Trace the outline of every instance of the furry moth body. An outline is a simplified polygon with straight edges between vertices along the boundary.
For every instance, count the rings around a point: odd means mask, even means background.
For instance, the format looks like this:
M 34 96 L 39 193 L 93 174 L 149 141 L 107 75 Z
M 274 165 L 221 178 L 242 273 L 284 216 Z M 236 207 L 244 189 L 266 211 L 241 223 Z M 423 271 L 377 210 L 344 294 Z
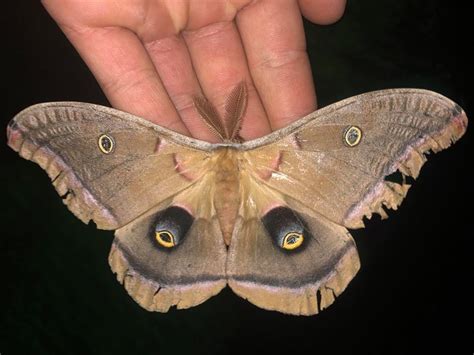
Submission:
M 109 260 L 112 269 L 131 296 L 146 310 L 166 312 L 171 306 L 186 308 L 202 303 L 228 285 L 239 295 L 262 308 L 293 314 L 313 315 L 329 306 L 346 287 L 360 267 L 355 243 L 346 228 L 363 228 L 363 218 L 378 213 L 386 218 L 385 208 L 397 209 L 407 192 L 409 185 L 386 181 L 385 177 L 398 170 L 404 175 L 416 178 L 425 160 L 424 152 L 442 150 L 461 137 L 467 128 L 467 117 L 459 106 L 439 94 L 419 89 L 398 89 L 377 91 L 353 97 L 318 110 L 287 127 L 255 140 L 241 143 L 238 136 L 246 101 L 245 85 L 239 85 L 229 97 L 225 120 L 220 120 L 212 106 L 205 99 L 196 99 L 196 107 L 203 118 L 223 143 L 213 144 L 186 137 L 124 112 L 91 104 L 72 102 L 45 103 L 30 107 L 19 113 L 8 125 L 8 144 L 24 158 L 38 163 L 50 176 L 56 189 L 70 210 L 86 224 L 92 219 L 100 229 L 116 229 Z

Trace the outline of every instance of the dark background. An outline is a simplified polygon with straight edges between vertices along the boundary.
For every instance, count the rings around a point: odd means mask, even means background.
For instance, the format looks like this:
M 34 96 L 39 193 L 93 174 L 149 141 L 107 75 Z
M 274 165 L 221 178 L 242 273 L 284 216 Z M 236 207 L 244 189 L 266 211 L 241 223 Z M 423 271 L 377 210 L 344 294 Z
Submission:
M 106 261 L 113 234 L 84 225 L 65 208 L 46 175 L 37 165 L 23 160 L 5 146 L 5 132 L 1 129 L 0 142 L 2 200 L 0 250 L 1 275 L 0 354 L 150 354 L 276 352 L 327 354 L 397 354 L 426 353 L 473 354 L 472 300 L 473 262 L 472 203 L 471 163 L 472 127 L 463 139 L 450 149 L 431 157 L 399 211 L 383 222 L 376 217 L 365 230 L 353 231 L 360 253 L 362 268 L 347 289 L 330 308 L 313 317 L 297 317 L 261 310 L 236 296 L 228 289 L 198 307 L 182 311 L 173 310 L 166 314 L 150 313 L 139 307 L 116 280 Z M 465 50 L 472 46 L 470 10 L 453 1 L 364 1 L 350 1 L 344 18 L 334 26 L 322 27 L 306 23 L 307 41 L 321 106 L 367 91 L 395 87 L 420 87 L 440 92 L 458 102 L 469 115 L 473 110 L 473 97 L 467 76 L 473 59 Z M 4 100 L 0 117 L 2 128 L 20 110 L 36 102 L 70 100 L 108 104 L 91 74 L 60 31 L 38 2 L 18 2 L 2 10 L 3 37 L 2 44 Z

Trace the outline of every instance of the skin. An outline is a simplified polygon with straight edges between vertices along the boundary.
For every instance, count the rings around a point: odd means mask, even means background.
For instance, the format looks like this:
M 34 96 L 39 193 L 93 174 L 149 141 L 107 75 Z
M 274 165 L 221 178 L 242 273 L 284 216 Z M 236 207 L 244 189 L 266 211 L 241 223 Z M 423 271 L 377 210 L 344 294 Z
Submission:
M 198 115 L 193 104 L 193 96 L 204 95 L 222 113 L 228 93 L 242 80 L 246 82 L 248 93 L 248 104 L 240 135 L 246 140 L 259 137 L 285 126 L 316 109 L 316 95 L 305 43 L 302 16 L 317 24 L 329 24 L 338 20 L 344 12 L 346 0 L 123 0 L 85 1 L 81 0 L 42 0 L 43 4 L 92 71 L 113 107 L 142 117 L 180 133 L 213 142 L 218 141 Z

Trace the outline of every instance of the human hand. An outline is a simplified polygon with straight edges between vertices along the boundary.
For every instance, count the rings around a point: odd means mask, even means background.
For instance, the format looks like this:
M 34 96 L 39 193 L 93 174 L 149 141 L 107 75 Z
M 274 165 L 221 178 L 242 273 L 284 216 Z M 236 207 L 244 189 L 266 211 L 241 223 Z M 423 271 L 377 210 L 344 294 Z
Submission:
M 345 0 L 207 0 L 189 0 L 185 1 L 167 0 L 123 0 L 119 2 L 108 0 L 94 1 L 72 0 L 43 0 L 43 4 L 78 51 L 95 76 L 113 107 L 142 117 L 180 133 L 209 141 L 217 140 L 200 118 L 193 104 L 193 97 L 204 95 L 221 113 L 228 95 L 239 82 L 245 81 L 248 93 L 248 104 L 240 135 L 245 140 L 262 136 L 286 125 L 316 109 L 316 97 L 306 47 L 301 15 L 318 24 L 328 24 L 338 20 L 344 12 Z

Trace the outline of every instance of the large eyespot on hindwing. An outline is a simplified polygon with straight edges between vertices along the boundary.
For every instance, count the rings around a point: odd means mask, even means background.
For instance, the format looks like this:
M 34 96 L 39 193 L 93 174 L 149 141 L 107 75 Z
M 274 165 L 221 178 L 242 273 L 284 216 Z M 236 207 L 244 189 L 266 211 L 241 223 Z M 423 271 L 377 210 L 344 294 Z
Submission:
M 303 220 L 296 212 L 289 208 L 280 206 L 273 209 L 266 213 L 262 218 L 262 222 L 268 234 L 280 248 L 290 251 L 299 249 L 305 244 L 305 238 L 309 238 L 309 234 Z
M 189 230 L 194 220 L 194 218 L 188 211 L 181 207 L 175 206 L 171 206 L 158 213 L 155 218 L 155 222 L 151 224 L 150 237 L 154 243 L 152 244 L 159 246 L 160 248 L 171 249 L 179 245 L 183 241 Z

